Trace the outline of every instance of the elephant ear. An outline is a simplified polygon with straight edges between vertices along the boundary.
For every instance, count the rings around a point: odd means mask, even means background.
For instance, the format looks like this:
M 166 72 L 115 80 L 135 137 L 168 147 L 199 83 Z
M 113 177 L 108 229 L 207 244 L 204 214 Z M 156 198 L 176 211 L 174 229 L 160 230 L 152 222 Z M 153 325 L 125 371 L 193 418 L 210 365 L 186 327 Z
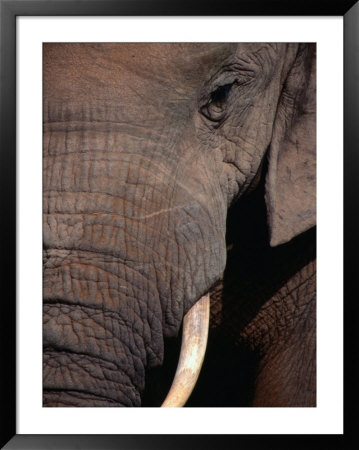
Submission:
M 292 238 L 314 226 L 316 222 L 316 53 L 316 44 L 300 44 L 296 57 L 288 74 L 281 93 L 275 118 L 271 143 L 269 150 L 269 162 L 266 183 L 266 201 L 270 234 L 270 245 L 274 246 L 288 242 Z

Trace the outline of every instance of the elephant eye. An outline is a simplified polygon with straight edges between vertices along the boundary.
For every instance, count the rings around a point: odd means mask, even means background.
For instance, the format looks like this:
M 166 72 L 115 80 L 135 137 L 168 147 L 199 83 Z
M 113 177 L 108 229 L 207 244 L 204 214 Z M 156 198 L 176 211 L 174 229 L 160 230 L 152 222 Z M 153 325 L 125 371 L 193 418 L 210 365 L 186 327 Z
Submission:
M 217 105 L 218 106 L 222 106 L 222 105 L 227 99 L 230 91 L 232 87 L 232 84 L 227 84 L 217 88 L 214 92 L 211 93 L 211 98 L 209 103 L 212 104 L 212 103 Z
M 217 122 L 223 119 L 225 112 L 225 108 L 228 97 L 232 87 L 234 83 L 232 83 L 217 87 L 211 94 L 210 98 L 206 105 L 201 108 L 201 113 L 210 120 Z

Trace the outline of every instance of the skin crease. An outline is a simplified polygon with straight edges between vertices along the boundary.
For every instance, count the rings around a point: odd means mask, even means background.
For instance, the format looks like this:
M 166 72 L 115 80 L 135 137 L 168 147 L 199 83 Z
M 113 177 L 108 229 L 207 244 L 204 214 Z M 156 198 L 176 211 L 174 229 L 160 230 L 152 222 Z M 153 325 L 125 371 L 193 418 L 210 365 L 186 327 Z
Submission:
M 284 139 L 291 141 L 286 130 L 295 129 L 296 143 L 301 135 L 310 136 L 307 130 L 293 124 L 298 115 L 296 105 L 300 104 L 301 124 L 309 114 L 309 103 L 303 94 L 294 92 L 294 78 L 301 80 L 300 87 L 308 84 L 310 68 L 302 61 L 311 50 L 297 44 L 44 44 L 44 174 L 43 178 L 44 244 L 44 369 L 43 374 L 44 406 L 140 406 L 147 370 L 162 365 L 164 356 L 164 339 L 177 336 L 184 315 L 196 301 L 221 279 L 227 259 L 226 227 L 228 206 L 256 186 L 259 172 L 268 148 L 273 145 L 272 160 Z M 263 358 L 254 404 L 265 404 L 271 389 L 269 380 L 278 379 L 278 367 L 269 349 L 265 351 L 274 368 Z M 308 207 L 291 222 L 286 241 L 310 227 L 312 214 Z M 269 200 L 269 210 L 275 242 L 280 243 L 281 220 L 276 219 L 278 201 Z M 269 171 L 272 184 L 274 177 L 271 161 Z M 312 396 L 303 403 L 314 403 Z

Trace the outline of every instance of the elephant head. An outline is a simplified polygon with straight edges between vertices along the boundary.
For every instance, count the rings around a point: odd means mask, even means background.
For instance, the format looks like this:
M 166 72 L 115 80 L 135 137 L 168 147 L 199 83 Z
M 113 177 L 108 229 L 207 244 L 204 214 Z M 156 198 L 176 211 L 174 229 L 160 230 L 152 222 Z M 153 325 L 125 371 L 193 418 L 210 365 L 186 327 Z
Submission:
M 163 363 L 163 337 L 176 336 L 185 315 L 222 275 L 226 262 L 226 219 L 229 206 L 256 187 L 267 158 L 266 199 L 271 246 L 285 243 L 315 225 L 315 44 L 233 44 L 44 44 L 44 151 L 43 204 L 44 280 L 43 381 L 45 406 L 140 406 L 146 369 Z

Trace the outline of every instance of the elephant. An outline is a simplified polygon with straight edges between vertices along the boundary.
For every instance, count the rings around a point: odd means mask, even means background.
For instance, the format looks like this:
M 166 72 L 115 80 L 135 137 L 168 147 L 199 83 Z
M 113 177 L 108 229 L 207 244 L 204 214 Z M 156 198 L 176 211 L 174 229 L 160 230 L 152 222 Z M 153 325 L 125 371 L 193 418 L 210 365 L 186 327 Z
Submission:
M 44 43 L 43 54 L 43 407 L 229 406 L 316 406 L 316 289 L 315 254 L 316 210 L 316 45 L 312 43 Z M 187 382 L 177 381 L 187 393 L 178 402 L 164 401 L 175 371 L 179 351 L 196 362 L 193 374 L 187 358 L 178 374 L 188 376 Z M 178 398 L 175 386 L 172 398 Z

